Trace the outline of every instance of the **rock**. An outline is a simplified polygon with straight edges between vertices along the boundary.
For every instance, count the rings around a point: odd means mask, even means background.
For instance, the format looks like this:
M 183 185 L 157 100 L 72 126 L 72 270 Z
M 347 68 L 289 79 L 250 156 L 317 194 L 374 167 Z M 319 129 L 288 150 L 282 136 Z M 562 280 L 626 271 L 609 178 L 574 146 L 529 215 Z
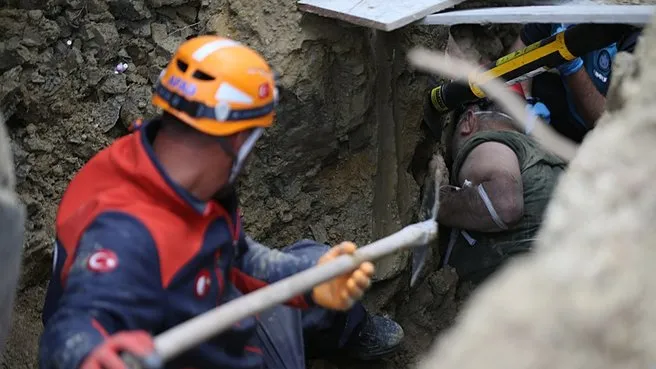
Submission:
M 55 19 L 60 29 L 60 37 L 65 37 L 67 38 L 71 36 L 71 30 L 70 26 L 68 22 L 64 16 L 59 16 Z
M 42 76 L 40 75 L 38 71 L 34 71 L 31 76 L 30 81 L 31 82 L 37 84 L 42 84 L 46 82 L 46 79 Z
M 48 43 L 51 43 L 57 40 L 61 35 L 62 32 L 58 22 L 44 18 L 39 22 L 39 31 Z
M 151 28 L 152 36 L 154 43 L 166 52 L 167 60 L 178 47 L 183 40 L 181 37 L 168 34 L 167 25 L 160 23 L 151 23 Z
M 8 39 L 16 36 L 20 36 L 25 25 L 28 21 L 27 15 L 25 11 L 18 11 L 14 9 L 4 9 L 0 8 L 0 34 L 2 34 L 4 39 Z
M 43 140 L 37 137 L 31 137 L 27 139 L 26 138 L 25 143 L 26 147 L 29 151 L 36 152 L 51 152 L 54 150 L 54 146 L 49 141 Z
M 326 229 L 323 225 L 319 224 L 311 224 L 310 227 L 312 233 L 315 241 L 319 242 L 320 243 L 324 243 L 328 242 L 328 238 Z
M 105 50 L 111 50 L 115 47 L 119 40 L 119 36 L 118 31 L 113 23 L 92 23 L 84 25 L 82 32 L 85 41 L 87 41 L 87 44 L 97 48 L 101 48 Z
M 155 107 L 151 105 L 150 100 L 151 94 L 152 94 L 150 86 L 131 86 L 128 92 L 120 113 L 120 120 L 123 126 L 127 128 L 133 121 L 139 118 L 154 116 L 156 111 Z
M 79 49 L 75 48 L 70 49 L 65 58 L 62 66 L 62 70 L 69 74 L 74 71 L 78 69 L 80 66 L 84 64 L 84 59 Z
M 85 5 L 88 11 L 91 16 L 96 15 L 102 15 L 104 18 L 108 13 L 109 8 L 106 0 L 86 0 Z M 112 16 L 110 14 L 109 19 L 112 19 Z M 94 19 L 92 16 L 90 19 Z
M 85 1 L 81 0 L 64 0 L 64 5 L 68 8 L 74 10 L 79 10 L 83 8 L 85 4 Z
M 32 21 L 36 21 L 41 19 L 43 16 L 43 11 L 41 10 L 31 10 L 27 12 L 28 16 Z
M 170 6 L 174 7 L 182 5 L 188 2 L 188 0 L 147 0 L 147 4 L 151 7 L 155 8 L 159 8 L 165 6 Z
M 42 34 L 38 30 L 33 27 L 26 27 L 21 40 L 21 44 L 27 47 L 40 47 L 45 43 L 45 39 Z
M 186 22 L 190 24 L 194 23 L 197 21 L 198 15 L 198 9 L 194 7 L 190 6 L 183 6 L 176 9 L 176 13 Z
M 123 97 L 114 97 L 105 101 L 100 107 L 93 110 L 93 118 L 94 124 L 101 132 L 106 133 L 114 127 L 119 120 L 121 109 L 124 99 Z
M 121 94 L 126 92 L 128 88 L 126 81 L 126 77 L 125 74 L 110 74 L 105 80 L 102 84 L 100 89 L 104 92 L 110 94 Z
M 150 21 L 144 21 L 146 22 L 142 22 L 138 23 L 132 22 L 128 25 L 130 30 L 134 36 L 139 37 L 147 38 L 151 36 L 152 35 Z
M 15 112 L 17 106 L 20 101 L 19 89 L 21 85 L 20 82 L 20 76 L 23 69 L 21 66 L 17 66 L 12 69 L 4 73 L 0 77 L 0 116 L 4 116 L 7 119 L 11 118 Z
M 129 56 L 136 65 L 144 64 L 148 62 L 149 58 L 148 54 L 154 49 L 154 46 L 145 40 L 137 38 L 130 41 L 130 44 L 126 47 L 126 51 Z
M 103 73 L 100 69 L 93 67 L 91 67 L 86 69 L 86 75 L 87 81 L 90 86 L 96 86 L 104 76 L 107 73 Z
M 145 5 L 144 0 L 109 0 L 108 2 L 111 11 L 114 16 L 118 18 L 122 18 L 127 19 L 131 21 L 137 21 L 151 18 L 152 14 Z
M 0 42 L 0 73 L 14 67 L 15 66 L 20 65 L 26 62 L 31 59 L 31 55 L 28 50 L 24 46 L 20 44 L 20 38 L 12 38 L 12 39 L 5 41 Z

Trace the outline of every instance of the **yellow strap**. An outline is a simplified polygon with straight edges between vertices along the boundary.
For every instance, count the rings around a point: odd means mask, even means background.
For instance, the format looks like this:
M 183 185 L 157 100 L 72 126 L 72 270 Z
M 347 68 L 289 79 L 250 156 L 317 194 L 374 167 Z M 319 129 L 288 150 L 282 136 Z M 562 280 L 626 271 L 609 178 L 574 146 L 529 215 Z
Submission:
M 564 31 L 559 33 L 558 32 L 556 39 L 558 42 L 558 50 L 561 56 L 568 61 L 570 61 L 576 58 L 567 48 L 565 42 L 565 40 L 564 35 L 565 37 Z
M 438 86 L 431 90 L 431 101 L 434 107 L 439 111 L 444 111 L 448 110 L 446 106 L 440 97 L 442 86 Z
M 481 98 L 485 97 L 485 93 L 478 86 L 483 84 L 494 78 L 504 75 L 511 71 L 533 62 L 557 51 L 565 60 L 570 61 L 576 57 L 567 49 L 564 40 L 564 31 L 557 34 L 555 40 L 541 47 L 539 42 L 530 45 L 523 49 L 516 51 L 497 60 L 496 66 L 489 70 L 482 73 L 473 73 L 469 78 L 469 85 L 471 90 L 477 97 Z

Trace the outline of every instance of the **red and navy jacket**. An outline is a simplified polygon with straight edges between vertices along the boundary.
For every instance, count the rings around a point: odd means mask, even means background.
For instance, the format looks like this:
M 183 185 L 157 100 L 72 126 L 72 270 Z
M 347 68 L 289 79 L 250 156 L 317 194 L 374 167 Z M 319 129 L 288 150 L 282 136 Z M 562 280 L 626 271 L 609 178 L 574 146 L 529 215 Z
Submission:
M 109 335 L 126 330 L 145 330 L 154 335 L 235 298 L 312 266 L 315 260 L 286 254 L 249 242 L 242 231 L 236 196 L 225 203 L 214 202 L 202 203 L 171 181 L 155 158 L 151 144 L 159 125 L 157 120 L 144 125 L 97 154 L 79 171 L 66 190 L 59 206 L 56 222 L 56 239 L 53 276 L 48 288 L 43 315 L 45 329 L 40 341 L 39 358 L 41 369 L 77 369 L 88 354 Z M 256 317 L 245 319 L 226 332 L 168 363 L 166 368 L 262 368 L 261 349 L 253 346 Z M 302 308 L 312 304 L 309 294 L 295 298 L 287 304 Z

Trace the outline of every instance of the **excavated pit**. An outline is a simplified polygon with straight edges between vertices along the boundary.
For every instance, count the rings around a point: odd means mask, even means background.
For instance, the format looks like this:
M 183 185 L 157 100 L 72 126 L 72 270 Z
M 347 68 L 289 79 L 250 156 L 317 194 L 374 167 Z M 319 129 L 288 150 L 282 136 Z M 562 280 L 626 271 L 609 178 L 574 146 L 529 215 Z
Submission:
M 243 41 L 261 52 L 282 76 L 282 102 L 275 124 L 260 141 L 242 183 L 241 194 L 246 230 L 255 238 L 275 248 L 305 237 L 332 244 L 348 238 L 363 245 L 417 220 L 421 184 L 436 144 L 419 127 L 427 77 L 408 69 L 404 53 L 415 44 L 444 50 L 449 40 L 448 30 L 440 27 L 408 27 L 388 34 L 298 12 L 294 0 L 85 0 L 0 0 L 0 107 L 9 120 L 19 194 L 28 211 L 24 260 L 11 337 L 2 359 L 2 368 L 36 368 L 38 338 L 42 328 L 40 313 L 52 261 L 53 223 L 58 200 L 75 171 L 97 151 L 124 133 L 131 120 L 156 113 L 149 103 L 152 85 L 177 45 L 189 35 L 212 32 Z M 406 368 L 426 350 L 439 332 L 450 325 L 459 307 L 454 297 L 457 278 L 449 269 L 429 273 L 419 287 L 409 290 L 408 254 L 399 254 L 378 263 L 377 282 L 365 302 L 370 309 L 397 318 L 407 333 L 402 352 L 376 366 L 382 368 Z M 496 40 L 481 53 L 500 54 L 513 37 L 491 37 Z M 503 34 L 489 28 L 464 30 L 464 34 Z M 117 63 L 128 63 L 127 72 L 114 74 Z M 362 367 L 369 364 L 339 363 L 338 367 Z M 332 367 L 337 364 L 313 363 L 314 367 Z

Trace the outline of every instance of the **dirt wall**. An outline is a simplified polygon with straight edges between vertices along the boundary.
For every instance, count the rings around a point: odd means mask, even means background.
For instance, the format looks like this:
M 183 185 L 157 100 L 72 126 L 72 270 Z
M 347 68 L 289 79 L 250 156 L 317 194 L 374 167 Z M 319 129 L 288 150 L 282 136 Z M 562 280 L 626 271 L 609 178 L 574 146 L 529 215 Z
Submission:
M 386 34 L 296 11 L 295 0 L 0 0 L 0 107 L 9 119 L 19 195 L 28 210 L 25 257 L 12 335 L 2 362 L 2 368 L 35 368 L 37 340 L 41 330 L 40 313 L 46 283 L 50 272 L 54 217 L 59 198 L 75 171 L 100 149 L 122 134 L 133 119 L 155 113 L 149 102 L 152 86 L 176 46 L 188 36 L 210 32 L 234 38 L 259 50 L 282 76 L 281 103 L 276 122 L 259 143 L 240 186 L 246 229 L 255 239 L 277 248 L 304 237 L 331 244 L 348 238 L 363 245 L 417 219 L 422 170 L 434 149 L 433 143 L 418 145 L 425 138 L 419 129 L 421 96 L 427 78 L 408 69 L 403 53 L 416 43 L 443 50 L 448 38 L 446 29 L 435 27 L 411 27 Z M 451 323 L 457 307 L 454 301 L 456 275 L 450 270 L 430 274 L 423 283 L 408 294 L 408 254 L 400 254 L 378 263 L 377 283 L 365 301 L 371 310 L 394 315 L 405 328 L 407 337 L 402 353 L 378 366 L 382 368 L 404 368 L 431 343 L 437 332 Z M 114 73 L 118 63 L 128 64 L 125 73 Z
M 418 186 L 408 171 L 416 144 L 419 116 L 411 108 L 424 78 L 406 71 L 402 50 L 419 39 L 432 47 L 446 43 L 445 30 L 420 30 L 396 32 L 389 40 L 366 29 L 298 12 L 293 0 L 264 1 L 111 0 L 0 1 L 0 106 L 8 117 L 19 194 L 28 211 L 25 256 L 12 337 L 4 358 L 4 368 L 35 368 L 37 338 L 41 329 L 40 312 L 45 284 L 50 272 L 54 217 L 59 198 L 75 171 L 97 151 L 125 132 L 131 120 L 156 113 L 149 103 L 152 85 L 177 45 L 188 36 L 210 31 L 245 42 L 262 53 L 282 77 L 282 105 L 278 111 L 276 126 L 260 141 L 242 183 L 241 193 L 247 231 L 259 240 L 276 248 L 304 237 L 331 244 L 348 238 L 362 244 L 396 230 L 414 219 Z M 372 309 L 396 313 L 395 295 L 402 287 L 400 274 L 407 264 L 407 256 L 390 260 L 378 275 L 384 281 L 369 302 Z M 116 64 L 127 63 L 126 72 L 114 73 Z

